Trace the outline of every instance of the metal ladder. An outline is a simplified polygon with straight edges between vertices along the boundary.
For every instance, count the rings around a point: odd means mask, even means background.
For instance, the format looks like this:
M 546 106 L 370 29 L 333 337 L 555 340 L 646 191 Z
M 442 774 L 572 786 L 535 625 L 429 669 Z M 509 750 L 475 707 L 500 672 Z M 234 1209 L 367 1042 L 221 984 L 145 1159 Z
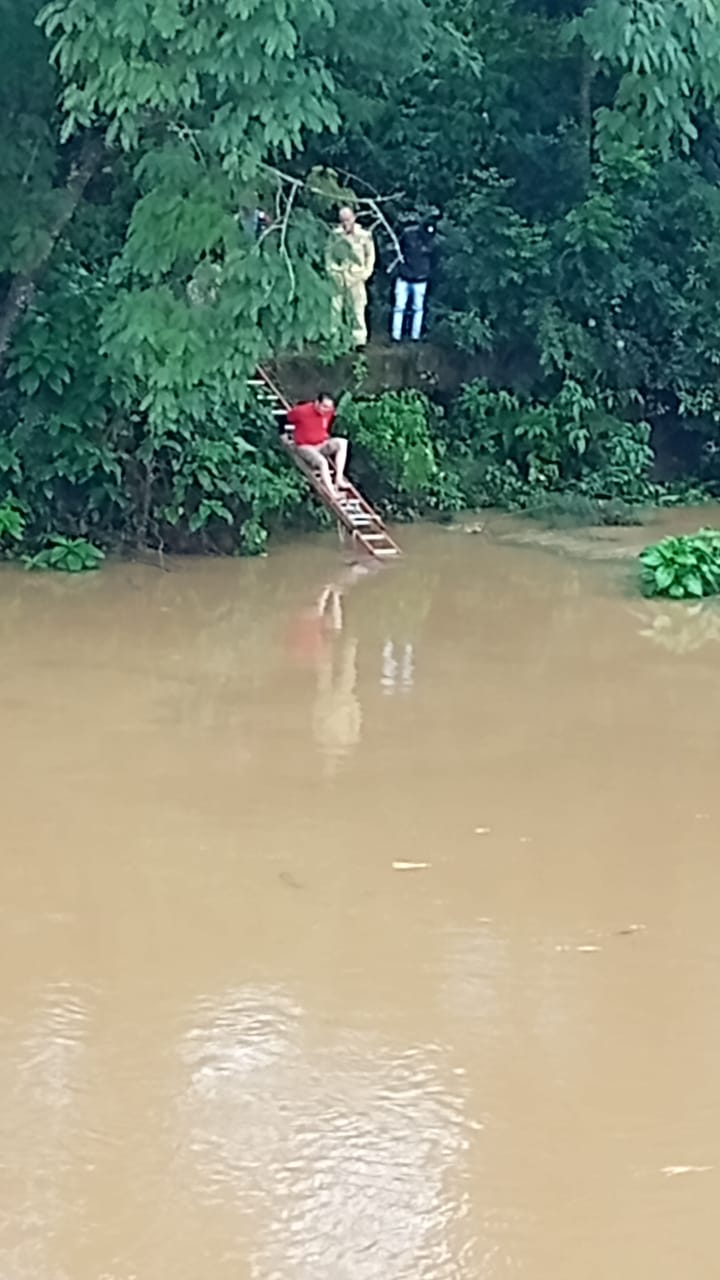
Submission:
M 341 528 L 349 533 L 355 545 L 377 560 L 382 561 L 390 560 L 401 555 L 400 548 L 390 535 L 380 516 L 354 485 L 349 480 L 339 499 L 334 499 L 320 482 L 315 472 L 298 453 L 292 444 L 286 442 L 285 446 L 295 464 L 304 475 L 325 507 L 332 512 Z M 261 405 L 267 408 L 278 421 L 286 415 L 291 406 L 284 395 L 264 369 L 259 368 L 249 383 Z

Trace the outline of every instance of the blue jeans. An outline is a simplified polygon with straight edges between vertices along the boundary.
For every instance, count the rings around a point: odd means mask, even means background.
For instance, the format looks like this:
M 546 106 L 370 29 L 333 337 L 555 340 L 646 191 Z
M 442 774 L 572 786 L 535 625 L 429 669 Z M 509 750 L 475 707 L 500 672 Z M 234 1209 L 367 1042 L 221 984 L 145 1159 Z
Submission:
M 392 318 L 392 339 L 399 342 L 402 338 L 403 323 L 409 299 L 412 304 L 412 319 L 411 334 L 412 340 L 416 341 L 420 339 L 422 328 L 427 287 L 427 281 L 417 282 L 409 282 L 401 278 L 397 278 L 395 284 L 394 308 Z

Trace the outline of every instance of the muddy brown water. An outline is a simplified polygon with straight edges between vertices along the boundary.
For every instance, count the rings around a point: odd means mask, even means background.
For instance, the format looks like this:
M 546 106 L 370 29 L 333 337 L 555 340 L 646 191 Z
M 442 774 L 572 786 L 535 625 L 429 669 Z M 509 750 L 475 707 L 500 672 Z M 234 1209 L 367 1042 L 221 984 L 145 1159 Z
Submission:
M 692 610 L 649 604 L 633 594 L 631 565 L 594 562 L 441 529 L 404 530 L 405 563 L 375 576 L 348 573 L 331 539 L 290 544 L 262 562 L 176 561 L 168 572 L 140 565 L 114 566 L 81 581 L 0 573 L 2 845 L 0 868 L 0 1275 L 5 1280 L 558 1280 L 704 1280 L 717 1274 L 716 1214 L 720 1196 L 720 862 L 718 778 L 720 616 L 713 606 Z

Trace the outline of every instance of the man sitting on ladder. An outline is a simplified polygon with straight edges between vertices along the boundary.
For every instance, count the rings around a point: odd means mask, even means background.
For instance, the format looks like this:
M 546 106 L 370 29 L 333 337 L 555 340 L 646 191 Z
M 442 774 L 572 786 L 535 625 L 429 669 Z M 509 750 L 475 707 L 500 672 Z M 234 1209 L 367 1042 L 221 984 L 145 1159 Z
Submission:
M 286 442 L 293 445 L 302 459 L 317 473 L 323 486 L 334 500 L 338 499 L 340 490 L 346 487 L 345 473 L 348 451 L 348 440 L 341 437 L 331 438 L 330 431 L 335 415 L 335 406 L 332 397 L 327 392 L 319 392 L 314 400 L 297 404 L 288 412 L 284 429 Z M 331 460 L 334 467 L 334 479 L 329 464 Z

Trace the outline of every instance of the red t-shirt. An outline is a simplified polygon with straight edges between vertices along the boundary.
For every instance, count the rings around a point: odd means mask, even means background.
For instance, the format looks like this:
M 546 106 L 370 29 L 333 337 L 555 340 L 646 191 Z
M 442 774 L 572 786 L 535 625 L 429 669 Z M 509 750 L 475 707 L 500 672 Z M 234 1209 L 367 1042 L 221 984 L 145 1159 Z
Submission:
M 307 402 L 296 405 L 287 415 L 287 422 L 294 430 L 294 443 L 299 446 L 307 445 L 316 446 L 323 444 L 327 441 L 335 414 L 334 409 L 323 413 L 318 409 L 315 402 Z

